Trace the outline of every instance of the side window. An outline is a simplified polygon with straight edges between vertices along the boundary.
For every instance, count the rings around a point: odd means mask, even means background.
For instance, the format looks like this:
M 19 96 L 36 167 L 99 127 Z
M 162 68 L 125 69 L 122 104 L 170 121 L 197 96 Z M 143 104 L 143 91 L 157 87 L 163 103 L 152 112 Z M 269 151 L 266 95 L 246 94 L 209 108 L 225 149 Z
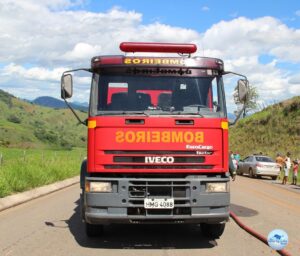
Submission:
M 252 156 L 248 156 L 248 157 L 244 159 L 244 162 L 252 162 L 253 161 L 253 157 Z
M 220 110 L 220 104 L 221 104 L 220 102 L 218 90 L 217 80 L 215 77 L 212 81 L 211 89 L 212 91 L 212 101 L 209 105 L 210 108 L 214 110 L 214 112 L 219 112 Z

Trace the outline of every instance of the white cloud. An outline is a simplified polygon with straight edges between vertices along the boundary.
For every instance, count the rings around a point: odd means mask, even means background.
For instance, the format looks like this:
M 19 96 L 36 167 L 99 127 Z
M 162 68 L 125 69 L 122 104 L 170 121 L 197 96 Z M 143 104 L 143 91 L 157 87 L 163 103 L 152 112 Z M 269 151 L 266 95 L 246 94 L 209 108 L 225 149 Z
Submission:
M 210 10 L 211 9 L 207 6 L 203 6 L 201 9 L 201 10 L 206 12 Z
M 300 63 L 300 29 L 296 30 L 288 27 L 275 18 L 269 17 L 264 17 L 252 20 L 242 17 L 228 21 L 222 21 L 214 25 L 203 34 L 203 42 L 205 55 L 224 58 L 225 63 L 225 69 L 235 71 L 247 75 L 251 84 L 257 88 L 261 102 L 269 103 L 287 98 L 299 93 L 300 90 L 297 91 L 292 83 L 296 80 L 292 78 L 294 70 L 284 70 L 277 67 L 278 62 L 295 63 Z M 274 58 L 269 63 L 263 64 L 259 62 L 260 55 L 268 55 Z
M 85 0 L 43 0 L 39 1 L 31 0 L 1 0 L 0 5 L 0 61 L 2 68 L 0 72 L 0 88 L 9 88 L 11 93 L 14 87 L 16 96 L 31 98 L 35 95 L 59 95 L 59 82 L 61 74 L 64 70 L 83 66 L 88 67 L 92 56 L 99 55 L 120 54 L 119 45 L 121 41 L 178 42 L 192 42 L 198 45 L 198 55 L 204 55 L 224 59 L 226 69 L 246 74 L 253 85 L 257 87 L 260 94 L 265 101 L 287 98 L 299 93 L 297 89 L 300 79 L 295 73 L 296 69 L 287 71 L 279 68 L 277 63 L 287 63 L 291 65 L 295 63 L 300 63 L 300 29 L 290 28 L 279 20 L 272 17 L 263 17 L 255 19 L 240 17 L 227 21 L 221 21 L 213 25 L 206 31 L 197 31 L 187 28 L 170 26 L 157 21 L 146 25 L 142 23 L 142 14 L 134 11 L 125 11 L 116 7 L 106 12 L 92 12 L 81 10 L 72 10 L 74 6 L 84 6 Z M 87 95 L 86 89 L 88 78 L 79 77 L 78 82 L 83 94 L 75 95 L 75 99 Z M 267 55 L 271 57 L 270 63 L 260 63 L 260 55 Z M 210 9 L 204 5 L 203 11 Z M 34 90 L 34 86 L 39 89 Z
M 297 85 L 295 84 L 289 87 L 288 89 L 290 94 L 297 95 L 299 95 L 300 87 L 300 81 Z
M 224 58 L 238 58 L 241 56 L 258 56 L 261 54 L 268 54 L 285 61 L 289 61 L 300 62 L 300 30 L 296 30 L 288 27 L 273 17 L 264 17 L 252 20 L 243 17 L 239 17 L 230 21 L 222 21 L 214 25 L 204 33 L 203 41 L 205 46 L 209 49 L 219 49 Z
M 1 74 L 2 72 L 1 76 L 9 76 L 23 78 L 29 80 L 45 81 L 49 81 L 49 82 L 53 81 L 57 82 L 61 80 L 60 79 L 61 74 L 67 69 L 64 67 L 56 68 L 52 70 L 49 70 L 45 68 L 41 67 L 35 67 L 29 68 L 27 69 L 22 66 L 11 63 L 3 68 Z
M 80 42 L 82 43 L 77 43 L 72 50 L 67 52 L 63 55 L 63 59 L 73 61 L 81 60 L 84 61 L 88 58 L 91 58 L 101 52 L 101 46 L 95 45 L 96 46 L 89 45 L 91 44 L 84 43 Z
M 300 84 L 300 74 L 296 74 L 296 75 L 291 76 L 288 82 L 291 84 Z

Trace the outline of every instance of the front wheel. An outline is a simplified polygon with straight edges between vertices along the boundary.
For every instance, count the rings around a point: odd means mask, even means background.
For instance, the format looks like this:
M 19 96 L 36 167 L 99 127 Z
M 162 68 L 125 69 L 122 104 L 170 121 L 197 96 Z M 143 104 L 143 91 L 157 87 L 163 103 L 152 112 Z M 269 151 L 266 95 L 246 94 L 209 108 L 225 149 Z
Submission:
M 103 234 L 103 225 L 99 225 L 91 224 L 85 222 L 85 227 L 86 235 L 89 237 L 95 237 L 99 236 Z
M 225 228 L 225 223 L 219 224 L 212 224 L 202 223 L 201 226 L 201 228 L 203 235 L 209 238 L 216 239 L 220 237 L 223 233 Z
M 277 177 L 279 176 L 272 176 L 272 178 L 271 176 L 272 180 L 277 180 Z
M 251 168 L 249 171 L 249 175 L 251 178 L 255 178 L 254 172 Z
M 243 172 L 239 169 L 237 169 L 237 175 L 243 176 Z

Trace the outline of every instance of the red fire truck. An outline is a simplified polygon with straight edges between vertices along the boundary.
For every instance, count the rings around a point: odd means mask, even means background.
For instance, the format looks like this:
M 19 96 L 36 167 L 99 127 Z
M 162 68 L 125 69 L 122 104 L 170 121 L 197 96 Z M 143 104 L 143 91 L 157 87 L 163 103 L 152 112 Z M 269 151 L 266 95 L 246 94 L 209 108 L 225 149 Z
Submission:
M 61 95 L 80 122 L 88 126 L 87 158 L 81 165 L 81 212 L 88 236 L 100 235 L 103 231 L 103 226 L 112 223 L 190 223 L 201 224 L 202 233 L 216 239 L 223 233 L 225 225 L 229 218 L 230 195 L 229 190 L 228 135 L 228 123 L 225 99 L 225 91 L 222 76 L 231 72 L 225 72 L 223 61 L 215 58 L 190 57 L 198 48 L 193 44 L 137 43 L 127 43 L 120 44 L 120 49 L 127 54 L 114 56 L 99 56 L 92 58 L 90 68 L 70 70 L 63 73 L 61 83 Z M 81 121 L 66 99 L 71 97 L 73 92 L 72 72 L 84 70 L 92 74 L 88 120 Z M 242 77 L 237 84 L 237 97 L 240 102 L 245 102 L 247 97 L 247 77 L 234 73 Z M 129 52 L 150 52 L 163 53 L 160 57 L 152 56 L 128 55 Z M 177 53 L 171 57 L 165 53 Z

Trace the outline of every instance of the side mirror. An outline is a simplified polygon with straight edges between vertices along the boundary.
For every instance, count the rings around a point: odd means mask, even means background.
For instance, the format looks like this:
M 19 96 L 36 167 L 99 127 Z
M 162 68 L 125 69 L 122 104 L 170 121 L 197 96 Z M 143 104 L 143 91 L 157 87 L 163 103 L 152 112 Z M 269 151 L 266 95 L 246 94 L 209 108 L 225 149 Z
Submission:
M 248 80 L 244 79 L 239 79 L 237 83 L 237 94 L 239 102 L 244 103 L 246 102 L 248 97 L 247 98 L 248 94 Z
M 73 93 L 73 86 L 72 75 L 70 74 L 66 74 L 62 76 L 61 81 L 61 98 L 64 99 L 71 98 Z

